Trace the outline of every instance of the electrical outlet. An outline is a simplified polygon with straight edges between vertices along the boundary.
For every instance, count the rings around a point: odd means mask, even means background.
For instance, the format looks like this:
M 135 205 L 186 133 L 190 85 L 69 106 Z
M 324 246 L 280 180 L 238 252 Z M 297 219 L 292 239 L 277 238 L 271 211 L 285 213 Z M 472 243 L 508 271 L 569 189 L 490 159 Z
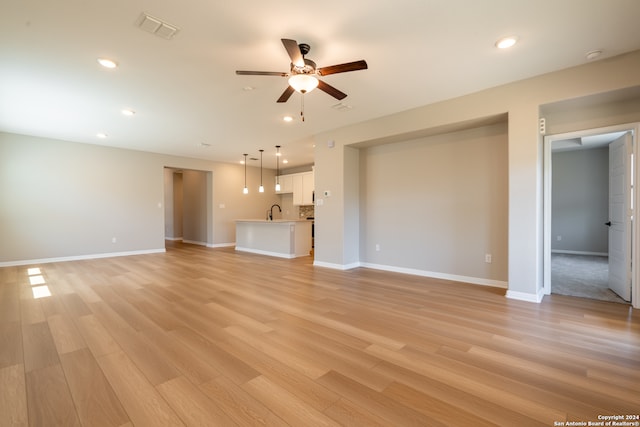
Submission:
M 557 235 L 557 241 L 561 241 L 562 240 L 562 236 L 561 235 Z
M 490 254 L 485 254 L 485 262 L 488 263 L 492 263 L 492 255 Z
M 117 241 L 116 237 L 113 237 L 112 239 L 112 243 L 114 243 L 114 245 Z
M 380 244 L 376 244 L 375 246 L 375 250 L 378 251 L 380 251 Z

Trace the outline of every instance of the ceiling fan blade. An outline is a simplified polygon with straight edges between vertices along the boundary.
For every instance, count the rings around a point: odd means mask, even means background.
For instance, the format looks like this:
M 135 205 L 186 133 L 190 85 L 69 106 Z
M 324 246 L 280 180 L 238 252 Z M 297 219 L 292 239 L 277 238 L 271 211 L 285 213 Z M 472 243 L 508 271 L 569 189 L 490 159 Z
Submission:
M 361 70 L 369 68 L 365 60 L 360 60 L 358 61 L 319 68 L 317 69 L 317 73 L 322 76 L 327 76 L 325 75 L 347 72 Z
M 287 87 L 280 97 L 277 101 L 278 103 L 282 103 L 287 102 L 287 101 L 295 91 L 294 87 L 288 86 Z
M 341 100 L 348 96 L 347 95 L 334 87 L 326 83 L 321 80 L 318 80 L 318 89 L 322 90 L 323 91 L 337 99 Z
M 236 73 L 238 75 L 250 75 L 271 76 L 275 76 L 286 77 L 290 74 L 286 72 L 279 72 L 257 71 L 247 71 L 237 70 Z
M 293 64 L 299 67 L 304 67 L 305 63 L 304 64 L 304 59 L 301 52 L 297 42 L 295 40 L 287 39 L 281 39 L 282 42 Z

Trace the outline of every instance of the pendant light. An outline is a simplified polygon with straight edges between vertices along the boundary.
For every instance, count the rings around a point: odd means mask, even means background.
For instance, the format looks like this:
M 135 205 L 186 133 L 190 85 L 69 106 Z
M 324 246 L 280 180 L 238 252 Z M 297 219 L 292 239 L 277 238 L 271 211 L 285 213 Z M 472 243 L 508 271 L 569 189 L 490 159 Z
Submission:
M 261 149 L 259 150 L 260 154 L 260 181 L 259 192 L 262 193 L 264 192 L 263 181 L 262 182 L 263 174 L 263 149 Z
M 244 185 L 243 194 L 248 194 L 248 191 L 246 178 L 247 170 L 247 158 L 248 154 L 243 154 L 244 158 Z
M 279 181 L 279 159 L 280 155 L 279 148 L 280 150 L 280 145 L 276 145 L 277 152 L 276 155 L 277 162 L 276 179 L 275 191 L 278 192 L 281 190 L 280 184 Z

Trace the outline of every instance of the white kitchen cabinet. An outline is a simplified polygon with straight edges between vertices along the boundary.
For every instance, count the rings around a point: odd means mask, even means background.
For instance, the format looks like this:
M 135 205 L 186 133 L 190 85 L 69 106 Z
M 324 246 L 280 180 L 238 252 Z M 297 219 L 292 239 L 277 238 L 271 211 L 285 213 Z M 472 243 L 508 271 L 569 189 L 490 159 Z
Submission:
M 303 183 L 302 174 L 292 174 L 293 180 L 293 204 L 294 206 L 303 204 Z
M 297 206 L 304 205 L 313 205 L 314 201 L 313 199 L 314 189 L 314 172 L 306 172 L 300 173 L 279 176 L 279 181 L 282 189 L 276 193 L 280 194 L 293 193 L 293 205 Z
M 309 172 L 302 175 L 302 205 L 312 205 L 314 202 L 314 176 L 313 172 Z
M 281 194 L 292 193 L 293 191 L 293 175 L 279 175 L 281 176 L 275 178 L 279 181 L 281 187 L 280 191 L 276 192 L 277 194 Z

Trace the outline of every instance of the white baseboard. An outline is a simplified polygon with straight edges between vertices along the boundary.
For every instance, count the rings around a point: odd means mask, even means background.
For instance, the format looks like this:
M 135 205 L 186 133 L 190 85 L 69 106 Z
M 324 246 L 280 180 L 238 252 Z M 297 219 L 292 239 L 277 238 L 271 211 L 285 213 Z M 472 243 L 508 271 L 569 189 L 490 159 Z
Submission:
M 230 247 L 235 246 L 235 242 L 227 243 L 222 243 L 214 244 L 203 242 L 197 241 L 185 240 L 181 237 L 165 237 L 165 240 L 172 241 L 181 241 L 184 243 L 205 246 L 209 248 Z
M 203 246 L 207 246 L 207 242 L 195 241 L 190 240 L 186 240 L 182 239 L 182 242 L 187 244 L 191 244 Z
M 272 256 L 282 258 L 290 259 L 305 256 L 310 256 L 308 255 L 303 255 L 287 254 L 274 252 L 255 249 L 249 248 L 240 247 L 236 246 L 235 249 L 236 251 L 247 252 L 256 254 Z
M 333 269 L 340 270 L 349 270 L 351 269 L 360 267 L 361 265 L 360 263 L 344 264 L 340 264 L 330 263 L 319 261 L 314 260 L 313 265 L 315 266 Z
M 209 248 L 214 248 L 227 247 L 231 247 L 235 246 L 235 242 L 231 242 L 233 243 L 227 243 L 209 244 L 205 245 Z
M 361 263 L 362 267 L 407 274 L 440 279 L 467 283 L 485 286 L 497 287 L 507 289 L 508 287 L 508 283 L 504 281 L 500 281 L 489 279 L 466 276 L 448 274 L 415 269 L 367 263 Z
M 598 252 L 581 251 L 563 250 L 559 250 L 555 249 L 551 251 L 552 253 L 563 254 L 579 255 L 596 256 L 608 256 L 608 253 Z
M 515 291 L 507 290 L 506 297 L 511 299 L 529 302 L 536 303 L 541 303 L 544 296 L 544 289 L 539 289 L 537 294 L 527 293 Z
M 122 252 L 118 252 L 94 254 L 60 257 L 24 260 L 20 260 L 4 262 L 0 262 L 0 267 L 21 266 L 26 265 L 41 264 L 59 262 L 86 260 L 117 257 L 147 254 L 162 253 L 166 252 L 166 248 L 161 248 L 159 249 L 143 250 Z
M 313 265 L 316 266 L 341 270 L 347 270 L 359 267 L 367 268 L 400 273 L 440 279 L 494 287 L 506 289 L 508 288 L 507 282 L 481 278 L 440 273 L 415 269 L 396 267 L 392 266 L 361 262 L 349 264 L 340 264 L 328 263 L 320 261 L 314 261 Z

